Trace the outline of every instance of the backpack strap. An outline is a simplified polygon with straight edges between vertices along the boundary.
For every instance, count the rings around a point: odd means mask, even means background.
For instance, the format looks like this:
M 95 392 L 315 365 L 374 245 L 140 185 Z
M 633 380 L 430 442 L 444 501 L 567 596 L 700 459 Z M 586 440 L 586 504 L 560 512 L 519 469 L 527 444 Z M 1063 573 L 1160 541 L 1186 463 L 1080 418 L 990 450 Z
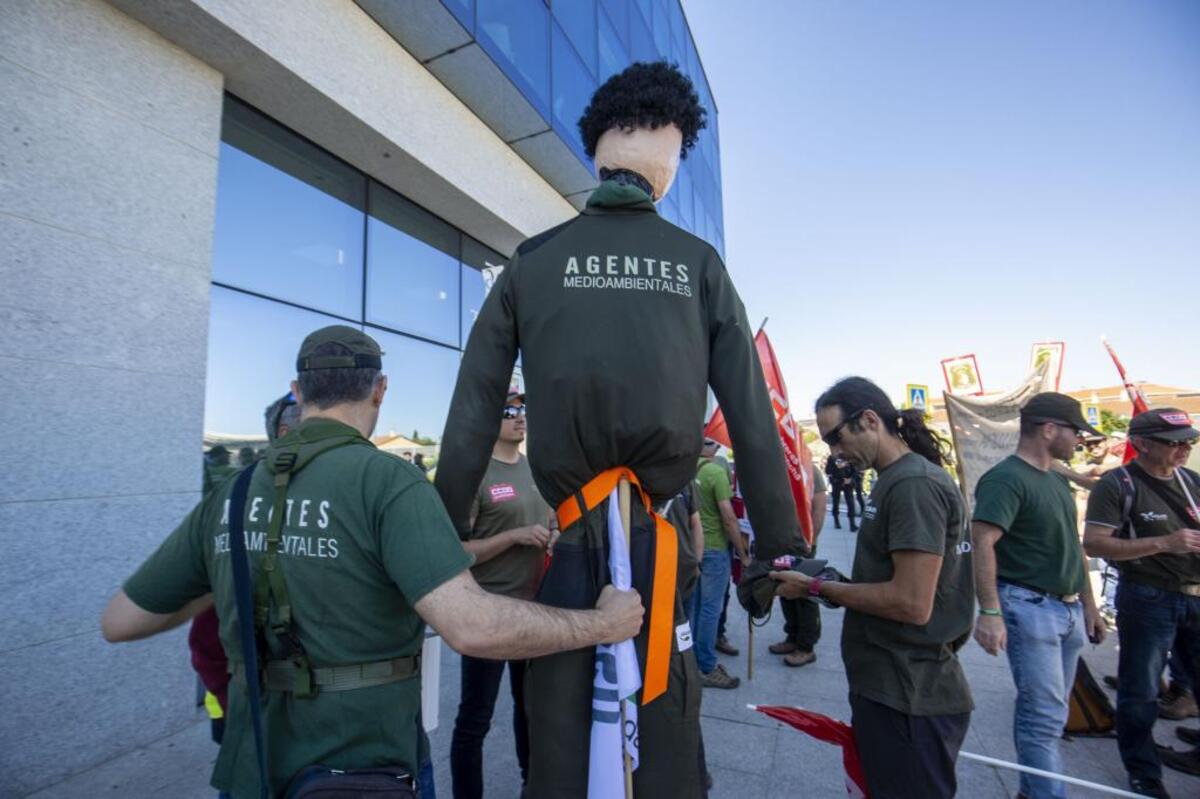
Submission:
M 1118 531 L 1119 537 L 1133 539 L 1137 537 L 1132 521 L 1132 509 L 1136 496 L 1136 488 L 1131 474 L 1126 466 L 1120 466 L 1118 470 L 1118 482 L 1122 503 L 1121 526 Z

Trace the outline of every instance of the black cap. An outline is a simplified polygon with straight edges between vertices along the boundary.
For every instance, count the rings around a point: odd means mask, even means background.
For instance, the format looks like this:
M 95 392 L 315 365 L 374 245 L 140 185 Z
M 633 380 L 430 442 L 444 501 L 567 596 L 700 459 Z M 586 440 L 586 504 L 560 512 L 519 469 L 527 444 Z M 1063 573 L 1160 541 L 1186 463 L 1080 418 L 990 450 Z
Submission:
M 317 330 L 306 337 L 298 353 L 296 365 L 297 372 L 321 369 L 348 368 L 362 368 L 381 369 L 382 365 L 381 357 L 382 352 L 377 342 L 360 330 L 344 325 L 334 325 Z M 340 344 L 349 350 L 349 354 L 339 355 L 314 355 L 316 349 L 327 343 Z
M 1078 431 L 1103 438 L 1104 434 L 1089 424 L 1083 416 L 1081 404 L 1070 396 L 1055 392 L 1042 392 L 1031 397 L 1021 409 L 1021 419 L 1037 422 L 1054 422 L 1071 426 Z
M 1190 417 L 1185 411 L 1175 408 L 1150 409 L 1133 417 L 1128 429 L 1128 435 L 1160 439 L 1168 441 L 1189 441 L 1200 437 L 1200 432 L 1192 426 Z

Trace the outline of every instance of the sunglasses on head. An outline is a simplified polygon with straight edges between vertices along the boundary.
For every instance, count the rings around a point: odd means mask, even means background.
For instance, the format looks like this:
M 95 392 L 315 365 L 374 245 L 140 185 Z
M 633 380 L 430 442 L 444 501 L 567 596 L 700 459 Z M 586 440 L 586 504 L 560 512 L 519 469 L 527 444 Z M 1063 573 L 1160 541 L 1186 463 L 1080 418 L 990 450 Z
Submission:
M 523 403 L 518 405 L 506 405 L 503 411 L 503 418 L 507 420 L 511 420 L 526 414 L 526 407 Z
M 822 440 L 830 447 L 836 446 L 841 440 L 843 428 L 848 424 L 863 414 L 867 409 L 863 408 L 858 410 L 847 416 L 829 432 L 822 436 Z

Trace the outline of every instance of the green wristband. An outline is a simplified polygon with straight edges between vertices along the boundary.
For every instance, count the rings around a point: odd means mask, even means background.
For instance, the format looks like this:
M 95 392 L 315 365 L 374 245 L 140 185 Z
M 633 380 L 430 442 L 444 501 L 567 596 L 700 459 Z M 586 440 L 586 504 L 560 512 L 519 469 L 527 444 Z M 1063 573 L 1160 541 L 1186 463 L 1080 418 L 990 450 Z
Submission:
M 984 608 L 981 607 L 979 610 L 979 615 L 986 616 L 996 616 L 998 617 L 1003 615 L 1002 610 L 998 609 Z

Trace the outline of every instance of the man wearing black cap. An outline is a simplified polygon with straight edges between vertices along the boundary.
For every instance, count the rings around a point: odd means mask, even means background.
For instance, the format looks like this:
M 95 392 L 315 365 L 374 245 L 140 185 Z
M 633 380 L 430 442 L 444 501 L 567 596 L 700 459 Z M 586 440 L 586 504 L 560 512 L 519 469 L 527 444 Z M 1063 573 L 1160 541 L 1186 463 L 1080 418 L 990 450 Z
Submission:
M 433 487 L 416 468 L 374 447 L 369 440 L 387 389 L 378 343 L 354 327 L 334 326 L 315 331 L 301 345 L 293 391 L 302 408 L 301 426 L 269 446 L 265 460 L 253 467 L 243 508 L 232 507 L 232 490 L 243 478 L 228 480 L 202 501 L 112 598 L 101 620 L 103 635 L 112 642 L 137 640 L 170 629 L 214 603 L 233 673 L 226 730 L 211 782 L 234 797 L 258 796 L 261 783 L 246 687 L 250 678 L 264 687 L 263 715 L 269 796 L 281 796 L 296 773 L 315 763 L 338 771 L 393 766 L 413 775 L 428 756 L 428 742 L 420 727 L 420 655 L 426 620 L 458 651 L 476 657 L 515 659 L 627 639 L 641 627 L 642 609 L 637 594 L 606 588 L 594 610 L 558 610 L 485 592 L 470 575 L 471 558 L 464 550 Z M 242 518 L 250 570 L 260 674 L 246 675 L 235 597 L 229 519 Z
M 1162 798 L 1168 795 L 1161 781 L 1161 762 L 1191 774 L 1200 774 L 1200 749 L 1181 753 L 1156 749 L 1152 729 L 1158 714 L 1157 697 L 1160 677 L 1169 650 L 1174 643 L 1194 685 L 1200 685 L 1200 512 L 1196 509 L 1200 493 L 1200 475 L 1184 466 L 1199 435 L 1186 412 L 1173 408 L 1147 410 L 1132 419 L 1127 438 L 1138 454 L 1134 462 L 1105 474 L 1090 495 L 1087 509 L 1084 544 L 1088 554 L 1114 562 L 1121 574 L 1117 592 L 1118 628 L 1121 644 L 1118 671 L 1117 735 L 1121 756 L 1135 792 Z
M 975 578 L 979 609 L 974 638 L 992 656 L 1006 649 L 1017 694 L 1014 718 L 1014 739 L 1020 764 L 1061 774 L 1058 740 L 1068 716 L 1068 699 L 1079 653 L 1088 637 L 1096 643 L 1104 637 L 1105 628 L 1094 601 L 1079 540 L 1075 501 L 1067 479 L 1052 469 L 1054 463 L 1070 459 L 1081 435 L 1099 433 L 1084 420 L 1079 402 L 1066 395 L 1048 391 L 1032 397 L 1021 410 L 1019 440 L 1016 452 L 984 473 L 976 488 L 972 530 Z M 1060 799 L 1067 796 L 1062 782 L 1022 773 L 1020 795 L 1029 799 Z

